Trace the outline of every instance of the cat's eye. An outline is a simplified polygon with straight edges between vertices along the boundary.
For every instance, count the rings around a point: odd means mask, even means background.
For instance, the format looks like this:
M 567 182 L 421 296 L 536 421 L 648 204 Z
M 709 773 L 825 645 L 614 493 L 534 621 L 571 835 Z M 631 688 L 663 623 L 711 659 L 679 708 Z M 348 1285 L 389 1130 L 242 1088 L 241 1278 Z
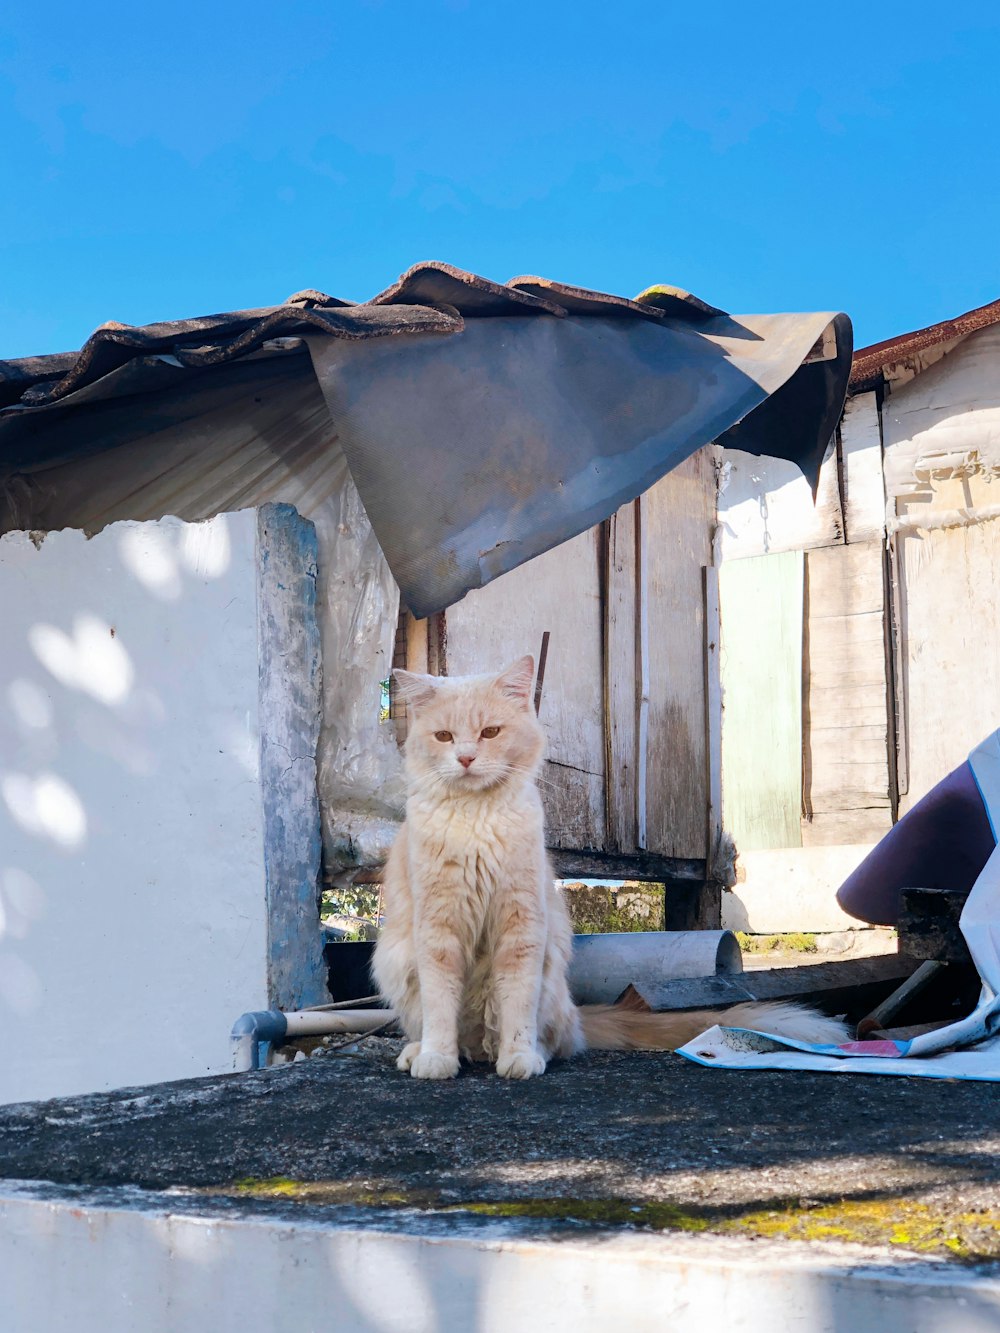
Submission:
M 453 735 L 450 731 L 444 730 L 440 730 L 435 733 L 435 739 L 440 742 L 445 743 L 453 741 Z
M 494 739 L 501 731 L 501 726 L 486 726 L 481 733 L 481 738 L 486 739 Z

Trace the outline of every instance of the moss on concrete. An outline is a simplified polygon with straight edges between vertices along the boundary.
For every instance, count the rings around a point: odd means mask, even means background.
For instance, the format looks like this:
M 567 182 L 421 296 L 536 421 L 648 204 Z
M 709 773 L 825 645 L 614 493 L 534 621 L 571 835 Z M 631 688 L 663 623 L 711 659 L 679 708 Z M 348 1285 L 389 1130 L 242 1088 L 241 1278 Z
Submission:
M 313 1182 L 276 1178 L 259 1180 L 247 1179 L 202 1192 L 280 1199 L 293 1199 L 306 1203 L 461 1213 L 501 1218 L 524 1218 L 578 1223 L 605 1228 L 622 1227 L 817 1242 L 849 1242 L 870 1246 L 889 1246 L 944 1259 L 975 1262 L 1000 1260 L 1000 1209 L 951 1210 L 942 1204 L 920 1203 L 906 1198 L 846 1199 L 837 1202 L 783 1201 L 772 1207 L 742 1212 L 644 1200 L 541 1197 L 447 1203 L 428 1191 L 374 1191 L 337 1181 Z
M 480 1215 L 499 1217 L 521 1217 L 582 1222 L 600 1226 L 627 1226 L 669 1231 L 702 1232 L 713 1228 L 710 1220 L 697 1212 L 669 1203 L 598 1199 L 580 1200 L 561 1198 L 538 1198 L 534 1199 L 517 1199 L 498 1202 L 475 1202 L 453 1205 L 447 1211 L 470 1212 Z
M 816 952 L 818 947 L 815 933 L 794 932 L 766 935 L 757 935 L 739 931 L 735 934 L 743 952 L 756 954 L 776 952 Z
M 995 1260 L 1000 1257 L 1000 1209 L 953 1211 L 944 1206 L 897 1198 L 872 1200 L 851 1200 L 815 1205 L 797 1204 L 744 1214 L 719 1229 L 757 1236 L 818 1241 L 849 1241 L 869 1245 L 887 1245 L 933 1256 L 971 1261 Z
M 358 1207 L 411 1208 L 432 1209 L 438 1205 L 438 1197 L 431 1192 L 416 1190 L 408 1191 L 359 1189 L 355 1183 L 330 1180 L 308 1181 L 277 1177 L 258 1179 L 249 1177 L 236 1181 L 232 1185 L 204 1188 L 197 1192 L 210 1195 L 234 1195 L 242 1197 L 295 1200 L 303 1203 L 329 1205 L 346 1205 Z
M 662 884 L 628 882 L 617 885 L 588 885 L 566 881 L 562 887 L 575 932 L 583 934 L 663 930 L 665 922 L 664 888 Z

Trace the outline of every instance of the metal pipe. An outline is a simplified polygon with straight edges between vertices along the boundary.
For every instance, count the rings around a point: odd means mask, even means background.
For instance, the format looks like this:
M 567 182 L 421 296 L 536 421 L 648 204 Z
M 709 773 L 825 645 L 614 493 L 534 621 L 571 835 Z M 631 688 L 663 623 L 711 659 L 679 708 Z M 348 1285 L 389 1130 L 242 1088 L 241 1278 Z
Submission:
M 735 935 L 729 931 L 655 931 L 575 936 L 569 975 L 570 988 L 575 1003 L 614 1003 L 631 983 L 641 992 L 644 986 L 657 986 L 671 979 L 740 974 L 743 970 L 741 949 Z
M 743 970 L 741 949 L 731 931 L 653 931 L 574 936 L 574 949 L 569 971 L 570 990 L 576 1003 L 613 1003 L 631 983 L 639 990 L 673 979 L 738 974 Z M 267 1043 L 277 1044 L 296 1037 L 369 1032 L 396 1020 L 395 1010 L 383 1008 L 362 1009 L 279 1011 L 251 1011 L 239 1016 L 231 1031 L 234 1073 L 261 1068 L 261 1047 Z
M 261 1047 L 268 1043 L 277 1044 L 294 1037 L 366 1032 L 396 1020 L 395 1011 L 388 1009 L 356 1009 L 330 1012 L 311 1010 L 285 1012 L 278 1010 L 248 1012 L 238 1017 L 231 1032 L 234 1072 L 246 1072 L 261 1068 Z
M 260 1047 L 262 1043 L 283 1041 L 288 1030 L 285 1015 L 279 1010 L 246 1012 L 237 1019 L 231 1031 L 234 1072 L 241 1072 L 260 1069 Z
M 382 1008 L 347 1010 L 329 1012 L 305 1010 L 285 1013 L 288 1038 L 339 1033 L 363 1033 L 395 1019 L 394 1011 Z

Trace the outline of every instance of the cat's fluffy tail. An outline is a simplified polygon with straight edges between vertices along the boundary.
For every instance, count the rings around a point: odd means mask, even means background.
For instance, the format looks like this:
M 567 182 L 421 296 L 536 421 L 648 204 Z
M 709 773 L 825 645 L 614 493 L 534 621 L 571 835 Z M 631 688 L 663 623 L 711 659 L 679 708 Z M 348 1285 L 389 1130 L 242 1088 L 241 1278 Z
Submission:
M 617 1005 L 583 1005 L 579 1010 L 586 1048 L 598 1050 L 675 1050 L 717 1024 L 760 1031 L 817 1044 L 838 1044 L 848 1039 L 847 1027 L 841 1022 L 800 1004 L 777 1002 L 773 1003 L 747 1003 L 716 1011 L 711 1010 L 661 1013 L 643 1012 Z

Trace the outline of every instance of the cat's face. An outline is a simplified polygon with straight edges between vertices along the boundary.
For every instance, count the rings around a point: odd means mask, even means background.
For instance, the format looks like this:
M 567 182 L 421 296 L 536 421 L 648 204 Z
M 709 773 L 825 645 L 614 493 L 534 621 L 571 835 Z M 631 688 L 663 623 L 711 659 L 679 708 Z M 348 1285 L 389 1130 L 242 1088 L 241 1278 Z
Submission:
M 410 723 L 406 747 L 408 774 L 419 783 L 460 792 L 480 791 L 499 786 L 510 779 L 536 773 L 544 751 L 544 735 L 530 704 L 534 662 L 527 656 L 497 676 L 455 678 L 426 676 L 399 670 L 394 673 L 400 694 L 407 701 Z

